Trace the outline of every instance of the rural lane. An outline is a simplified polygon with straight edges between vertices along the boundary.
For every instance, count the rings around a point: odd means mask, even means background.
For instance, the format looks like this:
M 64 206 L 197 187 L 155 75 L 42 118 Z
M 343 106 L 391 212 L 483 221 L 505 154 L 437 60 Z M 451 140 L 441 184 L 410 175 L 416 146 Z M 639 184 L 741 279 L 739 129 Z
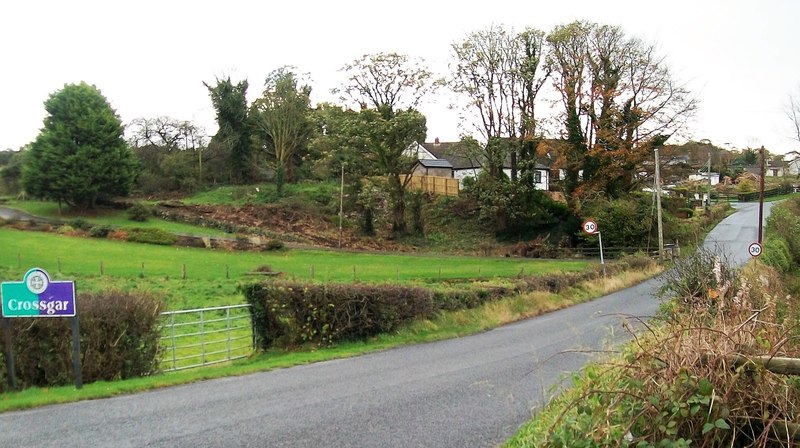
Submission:
M 348 359 L 325 362 L 245 376 L 215 380 L 113 398 L 73 403 L 0 414 L 0 446 L 9 447 L 384 447 L 493 447 L 510 437 L 555 390 L 596 353 L 629 338 L 622 322 L 652 315 L 660 303 L 654 294 L 660 283 L 655 278 L 628 289 L 586 303 L 468 337 L 389 350 Z M 710 234 L 706 245 L 724 249 L 737 264 L 748 259 L 747 246 L 757 238 L 757 204 L 740 204 L 738 212 L 727 219 Z M 766 217 L 771 204 L 764 204 Z

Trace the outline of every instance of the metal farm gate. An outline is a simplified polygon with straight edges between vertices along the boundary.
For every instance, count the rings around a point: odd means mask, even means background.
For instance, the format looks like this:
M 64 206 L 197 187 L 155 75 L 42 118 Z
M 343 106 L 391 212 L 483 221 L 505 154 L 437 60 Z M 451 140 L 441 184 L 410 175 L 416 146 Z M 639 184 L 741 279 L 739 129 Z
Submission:
M 220 363 L 247 357 L 254 351 L 254 334 L 252 320 L 250 314 L 250 305 L 235 305 L 198 309 L 166 312 L 162 313 L 161 344 L 163 351 L 161 366 L 162 371 L 173 371 Z

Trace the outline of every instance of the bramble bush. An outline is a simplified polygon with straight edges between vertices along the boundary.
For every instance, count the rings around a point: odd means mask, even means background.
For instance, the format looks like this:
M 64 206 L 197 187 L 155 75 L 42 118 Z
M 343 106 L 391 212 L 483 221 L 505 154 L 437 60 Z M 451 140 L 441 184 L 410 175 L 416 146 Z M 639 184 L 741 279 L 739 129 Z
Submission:
M 576 385 L 547 408 L 508 443 L 508 447 L 571 447 L 575 446 L 596 447 L 773 447 L 796 446 L 790 434 L 800 412 L 800 389 L 795 378 L 770 372 L 752 361 L 736 368 L 733 359 L 751 360 L 757 357 L 800 357 L 797 328 L 797 305 L 782 289 L 777 272 L 760 263 L 739 270 L 732 267 L 721 257 L 711 252 L 700 251 L 677 264 L 667 276 L 665 293 L 669 299 L 662 313 L 663 325 L 646 324 L 647 331 L 639 333 L 619 357 L 607 363 L 590 365 L 574 378 Z

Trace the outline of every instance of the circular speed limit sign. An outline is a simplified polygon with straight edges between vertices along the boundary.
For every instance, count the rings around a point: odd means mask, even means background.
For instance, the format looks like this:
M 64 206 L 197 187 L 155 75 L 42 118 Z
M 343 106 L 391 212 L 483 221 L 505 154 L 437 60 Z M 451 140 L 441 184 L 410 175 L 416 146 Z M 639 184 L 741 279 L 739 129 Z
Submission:
M 749 254 L 753 257 L 757 257 L 761 255 L 762 253 L 762 248 L 761 244 L 757 243 L 751 243 L 748 249 Z
M 597 233 L 598 229 L 597 223 L 593 220 L 592 221 L 591 219 L 586 221 L 582 224 L 582 228 L 584 232 L 591 235 Z

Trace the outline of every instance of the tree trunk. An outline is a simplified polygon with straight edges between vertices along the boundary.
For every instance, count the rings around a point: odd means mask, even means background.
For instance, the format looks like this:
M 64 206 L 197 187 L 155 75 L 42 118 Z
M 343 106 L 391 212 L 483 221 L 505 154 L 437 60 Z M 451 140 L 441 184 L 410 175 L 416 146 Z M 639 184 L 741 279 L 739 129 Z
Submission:
M 398 175 L 389 175 L 389 181 L 390 195 L 392 202 L 392 235 L 395 237 L 404 236 L 406 233 L 405 210 L 405 191 Z

